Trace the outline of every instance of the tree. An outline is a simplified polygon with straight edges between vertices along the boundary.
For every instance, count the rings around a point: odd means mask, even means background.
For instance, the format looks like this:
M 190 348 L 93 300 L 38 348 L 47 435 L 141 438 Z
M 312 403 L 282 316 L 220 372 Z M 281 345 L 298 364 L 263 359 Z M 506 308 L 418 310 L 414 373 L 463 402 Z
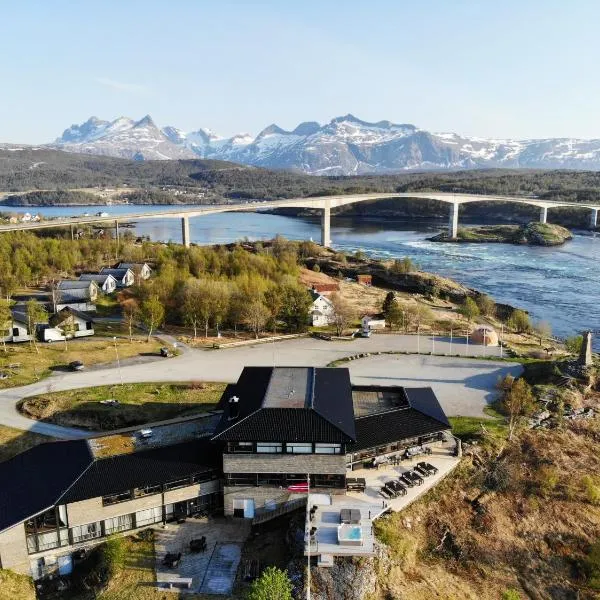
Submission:
M 220 325 L 226 317 L 228 313 L 228 309 L 230 300 L 231 290 L 229 283 L 225 281 L 211 281 L 208 292 L 211 302 L 211 317 L 215 326 L 218 335 Z
M 276 333 L 277 322 L 283 303 L 280 291 L 279 286 L 272 285 L 264 294 L 264 304 L 269 309 L 273 326 L 273 333 Z
M 149 341 L 154 330 L 160 326 L 163 323 L 165 315 L 165 309 L 158 296 L 156 295 L 152 295 L 142 302 L 140 309 L 140 316 L 141 320 L 148 329 L 147 341 Z
M 550 337 L 552 333 L 552 329 L 550 323 L 542 320 L 538 322 L 535 326 L 534 330 L 539 340 L 539 345 L 542 346 L 544 339 Z
M 36 351 L 39 354 L 39 349 L 36 340 L 36 327 L 38 323 L 43 323 L 47 322 L 47 313 L 41 303 L 32 298 L 27 302 L 26 307 L 27 321 L 28 333 L 30 337 L 30 344 L 32 341 Z
M 74 319 L 71 315 L 70 317 L 66 319 L 60 324 L 60 328 L 63 332 L 65 345 L 65 351 L 68 351 L 68 339 L 73 337 L 77 329 Z
M 406 318 L 406 311 L 405 307 L 401 305 L 397 302 L 394 302 L 390 307 L 385 314 L 388 323 L 391 329 L 398 328 L 403 324 L 405 324 Z
M 281 316 L 290 331 L 301 331 L 306 328 L 308 320 L 308 312 L 312 302 L 311 296 L 305 288 L 295 283 L 286 283 L 281 286 L 281 295 L 282 301 Z
M 129 341 L 132 342 L 133 329 L 135 325 L 139 318 L 140 310 L 138 302 L 133 298 L 129 298 L 121 302 L 122 312 L 124 321 L 128 329 L 129 335 Z
M 496 304 L 493 299 L 489 296 L 485 294 L 481 294 L 477 299 L 477 305 L 481 313 L 485 316 L 491 317 L 495 316 L 496 308 Z
M 5 353 L 7 352 L 6 343 L 6 335 L 10 334 L 10 329 L 12 326 L 12 315 L 11 311 L 10 302 L 4 299 L 0 299 L 0 336 L 2 336 L 3 348 Z
M 395 292 L 391 291 L 389 291 L 386 295 L 386 296 L 382 304 L 382 312 L 386 315 L 390 308 L 395 304 L 396 304 L 396 296 Z
M 253 582 L 248 595 L 248 600 L 292 600 L 292 586 L 287 573 L 276 567 L 268 567 L 263 572 L 260 577 Z
M 430 322 L 433 318 L 433 314 L 430 308 L 420 303 L 408 305 L 406 308 L 404 316 L 406 320 L 406 327 L 413 324 L 417 330 L 424 324 Z
M 243 313 L 243 321 L 251 330 L 255 334 L 255 338 L 258 339 L 259 335 L 263 330 L 270 316 L 270 311 L 261 300 L 255 299 L 245 306 Z
M 401 259 L 395 259 L 392 264 L 390 269 L 393 274 L 402 275 L 407 275 L 415 270 L 415 266 L 412 261 L 409 257 L 405 257 Z
M 333 306 L 333 311 L 332 316 L 337 335 L 341 336 L 350 323 L 357 317 L 352 307 L 342 296 L 337 293 L 333 293 L 330 298 L 330 300 Z
M 501 382 L 500 386 L 504 391 L 502 402 L 502 406 L 509 419 L 509 433 L 508 440 L 510 441 L 517 428 L 527 416 L 531 414 L 535 407 L 535 402 L 531 388 L 527 382 L 522 378 L 508 380 L 509 375 Z
M 199 324 L 203 318 L 203 305 L 201 285 L 199 280 L 195 279 L 190 279 L 185 284 L 183 292 L 183 319 L 185 324 L 193 328 L 194 336 L 195 341 L 197 337 L 197 329 Z
M 528 332 L 531 328 L 530 320 L 528 315 L 524 310 L 516 309 L 512 311 L 507 323 L 509 327 L 516 331 L 518 333 Z
M 476 317 L 480 314 L 480 310 L 476 303 L 472 298 L 467 296 L 462 305 L 458 309 L 459 314 L 463 315 L 467 319 L 469 323 Z

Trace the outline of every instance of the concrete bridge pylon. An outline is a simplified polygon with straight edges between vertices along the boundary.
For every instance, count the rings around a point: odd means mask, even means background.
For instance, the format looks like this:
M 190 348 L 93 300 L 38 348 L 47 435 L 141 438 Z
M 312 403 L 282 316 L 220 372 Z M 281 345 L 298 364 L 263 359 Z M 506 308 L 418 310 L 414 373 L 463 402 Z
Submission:
M 548 207 L 544 206 L 543 205 L 540 209 L 540 213 L 539 222 L 544 224 L 547 223 L 547 219 Z
M 592 210 L 591 208 L 590 221 L 590 228 L 595 229 L 598 225 L 598 215 L 599 209 L 597 208 L 593 208 Z
M 459 207 L 459 203 L 454 203 L 450 204 L 450 211 L 448 233 L 449 237 L 453 239 L 457 239 L 458 225 Z
M 186 247 L 190 247 L 190 235 L 189 216 L 183 214 L 181 218 L 182 234 L 182 244 Z
M 321 245 L 324 247 L 330 247 L 332 242 L 330 235 L 331 209 L 331 203 L 326 200 L 323 207 L 321 217 Z

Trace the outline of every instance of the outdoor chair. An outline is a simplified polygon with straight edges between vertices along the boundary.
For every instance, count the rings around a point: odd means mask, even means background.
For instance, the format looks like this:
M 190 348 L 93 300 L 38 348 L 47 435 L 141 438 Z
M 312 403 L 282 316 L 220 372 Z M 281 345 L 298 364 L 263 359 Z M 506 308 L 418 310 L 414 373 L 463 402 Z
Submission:
M 415 471 L 411 471 L 407 473 L 407 475 L 412 481 L 418 485 L 422 485 L 424 482 L 423 478 L 417 473 Z
M 178 565 L 181 558 L 181 552 L 176 553 L 172 553 L 168 552 L 165 556 L 162 562 L 162 564 L 168 568 L 176 568 Z
M 189 546 L 191 552 L 204 552 L 207 546 L 206 544 L 206 540 L 205 536 L 200 537 L 202 538 L 197 538 L 190 540 Z
M 400 475 L 399 481 L 403 484 L 411 488 L 414 487 L 415 483 L 408 475 L 408 473 L 404 473 L 401 477 Z

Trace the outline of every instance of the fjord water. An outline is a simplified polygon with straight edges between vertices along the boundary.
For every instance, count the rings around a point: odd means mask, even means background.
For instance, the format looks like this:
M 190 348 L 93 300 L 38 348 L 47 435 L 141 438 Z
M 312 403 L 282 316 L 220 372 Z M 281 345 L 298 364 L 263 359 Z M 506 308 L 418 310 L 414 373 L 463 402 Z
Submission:
M 600 235 L 575 231 L 574 239 L 563 246 L 550 248 L 496 244 L 448 244 L 429 242 L 426 238 L 443 229 L 445 224 L 433 221 L 403 222 L 386 219 L 353 219 L 341 217 L 332 219 L 331 235 L 335 249 L 351 252 L 361 249 L 370 256 L 380 258 L 411 257 L 421 269 L 444 275 L 491 295 L 497 301 L 529 310 L 534 321 L 543 319 L 550 322 L 556 336 L 569 336 L 586 328 L 597 332 L 595 347 L 600 348 Z M 200 244 L 228 243 L 245 238 L 252 240 L 269 239 L 279 234 L 291 239 L 321 240 L 319 219 L 305 219 L 258 213 L 228 213 L 190 219 L 191 241 Z M 134 232 L 156 241 L 181 241 L 181 232 L 179 219 L 139 221 Z M 168 210 L 167 206 L 112 206 L 108 207 L 58 207 L 29 209 L 50 216 L 76 215 L 104 210 L 113 215 L 130 213 L 136 210 L 147 212 Z M 0 211 L 15 211 L 14 207 L 0 207 Z

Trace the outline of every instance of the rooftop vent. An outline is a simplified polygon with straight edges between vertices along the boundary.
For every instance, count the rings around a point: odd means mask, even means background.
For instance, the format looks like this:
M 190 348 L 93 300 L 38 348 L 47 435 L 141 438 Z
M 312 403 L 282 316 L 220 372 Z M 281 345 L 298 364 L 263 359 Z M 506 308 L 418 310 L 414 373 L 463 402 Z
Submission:
M 229 415 L 228 420 L 234 420 L 239 417 L 239 397 L 233 396 L 228 400 L 229 408 Z

